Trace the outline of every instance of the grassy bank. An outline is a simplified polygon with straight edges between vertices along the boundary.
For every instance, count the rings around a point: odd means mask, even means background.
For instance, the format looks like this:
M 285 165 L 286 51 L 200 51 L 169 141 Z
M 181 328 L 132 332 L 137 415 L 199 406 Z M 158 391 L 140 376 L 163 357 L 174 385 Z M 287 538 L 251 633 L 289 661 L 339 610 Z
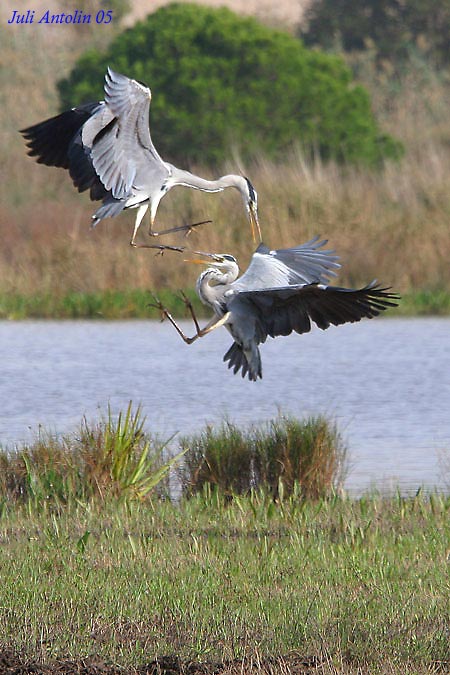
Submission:
M 448 614 L 449 594 L 446 553 L 449 537 L 449 498 L 437 497 L 408 499 L 367 497 L 356 502 L 338 498 L 308 502 L 294 497 L 278 504 L 259 494 L 228 501 L 206 492 L 176 506 L 167 502 L 74 504 L 58 513 L 15 511 L 0 520 L 2 571 L 0 627 L 2 647 L 19 651 L 27 657 L 47 662 L 57 658 L 82 659 L 93 654 L 115 664 L 138 666 L 171 653 L 186 661 L 220 661 L 248 657 L 256 667 L 235 672 L 274 672 L 257 668 L 265 657 L 285 655 L 295 650 L 300 660 L 316 664 L 311 673 L 445 673 L 449 669 Z M 311 672 L 281 666 L 275 672 Z
M 161 673 L 296 674 L 310 672 L 348 674 L 401 673 L 405 675 L 447 672 L 450 665 L 447 560 L 450 531 L 450 498 L 440 495 L 383 498 L 374 494 L 353 501 L 332 491 L 343 453 L 335 427 L 322 418 L 304 424 L 279 418 L 265 429 L 244 432 L 230 426 L 179 442 L 189 459 L 180 477 L 184 488 L 180 502 L 167 499 L 167 463 L 162 462 L 161 443 L 144 435 L 139 409 L 133 413 L 131 406 L 115 420 L 109 415 L 95 426 L 84 422 L 75 434 L 60 440 L 42 434 L 33 445 L 0 453 L 0 547 L 2 583 L 0 589 L 0 648 L 12 663 L 18 653 L 22 662 L 54 663 L 59 659 L 76 659 L 73 672 L 106 672 Z M 87 663 L 112 663 L 117 670 L 89 669 Z M 254 464 L 251 471 L 241 471 L 251 452 Z
M 161 315 L 160 311 L 150 305 L 153 301 L 153 293 L 149 290 L 132 289 L 127 291 L 70 292 L 61 296 L 49 293 L 28 295 L 12 293 L 0 294 L 0 319 L 17 320 L 30 319 L 158 319 Z M 403 295 L 397 308 L 392 308 L 384 316 L 450 316 L 450 291 L 442 289 L 434 291 L 412 291 Z M 174 317 L 189 318 L 190 316 L 178 292 L 162 289 L 155 293 Z M 204 318 L 212 315 L 200 301 L 194 290 L 185 288 L 185 293 L 190 299 L 197 315 Z

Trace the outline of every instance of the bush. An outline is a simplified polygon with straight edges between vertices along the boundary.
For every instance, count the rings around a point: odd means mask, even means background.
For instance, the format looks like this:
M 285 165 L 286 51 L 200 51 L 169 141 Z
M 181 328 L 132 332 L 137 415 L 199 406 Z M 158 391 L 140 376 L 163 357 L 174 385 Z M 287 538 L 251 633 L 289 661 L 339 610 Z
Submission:
M 374 46 L 379 59 L 387 59 L 396 62 L 401 62 L 415 51 L 427 57 L 436 65 L 444 65 L 450 63 L 450 0 L 410 0 L 403 2 L 396 0 L 362 0 L 356 3 L 352 0 L 314 0 L 306 12 L 304 24 L 301 29 L 301 34 L 306 44 L 315 45 L 330 49 L 340 46 L 346 51 L 363 50 L 370 46 Z
M 83 55 L 67 78 L 58 84 L 62 109 L 101 97 L 103 77 L 107 66 L 149 84 L 154 92 L 151 113 L 152 132 L 157 148 L 165 158 L 183 164 L 188 162 L 218 164 L 229 158 L 232 148 L 237 148 L 245 160 L 262 153 L 279 160 L 296 142 L 308 153 L 319 153 L 324 158 L 375 165 L 386 157 L 397 157 L 401 152 L 401 145 L 380 131 L 372 114 L 367 90 L 353 83 L 351 73 L 341 58 L 306 49 L 299 40 L 285 33 L 267 28 L 252 18 L 241 18 L 224 8 L 216 10 L 192 4 L 173 4 L 160 9 L 118 36 L 104 54 L 92 49 Z
M 281 417 L 270 422 L 266 428 L 243 432 L 228 421 L 217 431 L 209 427 L 199 436 L 182 439 L 180 444 L 185 455 L 183 464 L 177 467 L 183 494 L 189 496 L 203 490 L 206 485 L 218 488 L 227 495 L 245 494 L 256 488 L 270 492 L 275 499 L 293 494 L 296 484 L 304 497 L 315 498 L 328 495 L 341 481 L 346 450 L 336 426 L 320 415 L 303 421 Z

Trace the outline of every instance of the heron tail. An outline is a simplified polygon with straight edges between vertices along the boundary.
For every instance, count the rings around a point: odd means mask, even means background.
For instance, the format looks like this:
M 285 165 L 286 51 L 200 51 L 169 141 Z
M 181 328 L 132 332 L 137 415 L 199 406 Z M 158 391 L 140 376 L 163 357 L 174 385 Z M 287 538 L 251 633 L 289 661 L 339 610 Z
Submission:
M 124 208 L 125 204 L 125 200 L 116 200 L 112 197 L 109 197 L 95 213 L 92 217 L 92 227 L 95 227 L 99 221 L 107 217 L 113 217 L 119 214 Z
M 244 379 L 247 374 L 250 381 L 256 381 L 258 377 L 262 379 L 262 369 L 260 353 L 256 344 L 252 343 L 249 349 L 245 349 L 235 341 L 223 357 L 224 362 L 228 362 L 228 368 L 232 369 L 235 375 L 239 370 L 243 370 L 241 374 Z

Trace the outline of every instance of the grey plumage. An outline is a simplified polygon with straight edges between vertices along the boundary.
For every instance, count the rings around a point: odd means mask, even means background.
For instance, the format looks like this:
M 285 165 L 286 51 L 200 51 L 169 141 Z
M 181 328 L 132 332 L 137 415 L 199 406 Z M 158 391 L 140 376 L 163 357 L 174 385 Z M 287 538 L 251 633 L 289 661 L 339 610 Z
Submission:
M 215 317 L 204 329 L 198 329 L 194 338 L 186 338 L 167 311 L 163 310 L 188 344 L 221 325 L 225 326 L 235 340 L 223 358 L 234 373 L 241 371 L 242 376 L 254 381 L 262 377 L 261 359 L 258 346 L 269 337 L 286 336 L 293 332 L 301 334 L 310 331 L 312 323 L 324 330 L 330 326 L 359 321 L 363 318 L 373 318 L 388 308 L 396 306 L 399 297 L 388 288 L 383 288 L 375 281 L 360 289 L 351 289 L 327 285 L 328 280 L 340 266 L 333 251 L 322 249 L 326 243 L 317 237 L 302 245 L 288 249 L 270 250 L 262 244 L 256 250 L 246 272 L 238 278 L 239 270 L 236 260 L 229 254 L 201 254 L 209 258 L 208 267 L 197 279 L 197 292 L 202 301 L 213 309 Z M 206 263 L 203 259 L 192 261 Z
M 163 234 L 151 231 L 159 204 L 166 193 L 174 186 L 184 186 L 207 192 L 219 192 L 232 186 L 241 193 L 254 237 L 260 233 L 257 212 L 257 194 L 247 177 L 230 174 L 215 180 L 207 180 L 178 168 L 162 159 L 155 148 L 150 135 L 149 118 L 151 95 L 150 89 L 138 82 L 108 68 L 105 78 L 105 100 L 79 106 L 21 131 L 29 148 L 29 155 L 36 157 L 39 163 L 68 169 L 74 184 L 80 193 L 89 189 L 91 199 L 103 202 L 91 219 L 94 226 L 103 218 L 117 216 L 123 209 L 138 208 L 131 244 L 135 245 L 135 237 L 146 211 L 150 207 L 150 234 Z M 185 229 L 189 226 L 168 229 L 164 233 Z

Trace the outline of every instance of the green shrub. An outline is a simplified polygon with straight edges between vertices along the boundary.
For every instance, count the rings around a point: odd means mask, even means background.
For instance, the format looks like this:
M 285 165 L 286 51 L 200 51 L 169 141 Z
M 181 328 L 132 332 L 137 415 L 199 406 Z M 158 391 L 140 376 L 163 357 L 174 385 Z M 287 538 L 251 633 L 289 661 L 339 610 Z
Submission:
M 380 131 L 371 111 L 368 92 L 353 82 L 351 73 L 340 57 L 309 50 L 297 39 L 285 33 L 267 28 L 252 18 L 241 18 L 225 8 L 216 10 L 192 4 L 173 4 L 160 9 L 118 36 L 104 54 L 94 49 L 82 55 L 68 78 L 59 83 L 61 106 L 65 108 L 102 97 L 102 83 L 107 66 L 149 84 L 153 91 L 151 124 L 155 145 L 165 158 L 183 164 L 190 162 L 217 164 L 229 158 L 233 148 L 237 148 L 245 160 L 262 153 L 276 159 L 282 158 L 296 142 L 309 154 L 318 153 L 324 158 L 375 165 L 383 159 L 401 155 L 401 145 Z
M 201 435 L 182 439 L 180 443 L 185 455 L 183 463 L 177 469 L 183 494 L 188 496 L 203 490 L 206 485 L 218 488 L 227 495 L 245 494 L 255 489 L 269 491 L 275 499 L 293 494 L 296 484 L 304 497 L 316 498 L 330 494 L 342 478 L 343 463 L 345 458 L 345 447 L 336 426 L 321 415 L 301 421 L 282 417 L 272 421 L 263 429 L 253 428 L 246 433 L 227 421 L 217 431 L 208 426 Z

